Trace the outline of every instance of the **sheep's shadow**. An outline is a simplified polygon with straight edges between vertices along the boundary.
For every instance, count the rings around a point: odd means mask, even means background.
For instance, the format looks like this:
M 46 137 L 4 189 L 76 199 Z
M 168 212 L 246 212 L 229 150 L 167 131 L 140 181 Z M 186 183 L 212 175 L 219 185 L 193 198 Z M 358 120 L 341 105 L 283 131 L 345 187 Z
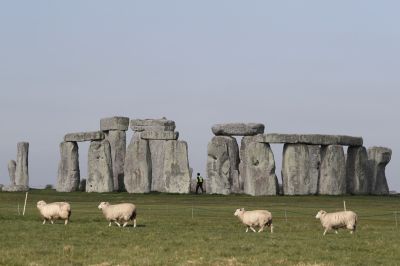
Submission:
M 143 224 L 139 224 L 135 226 L 138 227 L 136 228 L 143 228 L 147 226 Z M 134 226 L 133 224 L 128 224 L 124 227 L 129 228 L 133 228 Z

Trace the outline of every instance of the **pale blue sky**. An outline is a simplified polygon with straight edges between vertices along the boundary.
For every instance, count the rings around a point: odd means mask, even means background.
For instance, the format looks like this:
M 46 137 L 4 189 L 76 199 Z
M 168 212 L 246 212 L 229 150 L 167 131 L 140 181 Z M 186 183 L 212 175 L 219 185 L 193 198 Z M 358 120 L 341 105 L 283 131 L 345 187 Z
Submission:
M 188 141 L 190 163 L 195 171 L 205 172 L 207 143 L 212 137 L 210 127 L 217 122 L 265 122 L 267 132 L 320 133 L 362 135 L 367 147 L 377 145 L 393 148 L 393 158 L 386 171 L 390 188 L 400 191 L 399 165 L 400 135 L 398 121 L 400 94 L 400 15 L 400 1 L 266 1 L 95 1 L 0 1 L 0 119 L 2 128 L 0 143 L 0 183 L 8 184 L 7 162 L 16 157 L 16 143 L 23 140 L 30 142 L 30 184 L 37 187 L 50 183 L 55 184 L 59 154 L 59 144 L 66 132 L 98 130 L 100 117 L 123 115 L 132 118 L 158 118 L 163 116 L 175 120 L 182 139 Z M 82 177 L 86 177 L 87 143 L 80 146 Z M 278 177 L 280 173 L 282 146 L 274 145 Z

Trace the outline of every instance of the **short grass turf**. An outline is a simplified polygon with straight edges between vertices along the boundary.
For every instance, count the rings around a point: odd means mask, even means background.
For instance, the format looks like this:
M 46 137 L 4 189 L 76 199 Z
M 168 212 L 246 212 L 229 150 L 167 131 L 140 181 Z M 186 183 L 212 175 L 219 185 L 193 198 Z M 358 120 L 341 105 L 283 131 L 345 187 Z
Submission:
M 25 216 L 18 215 L 18 203 L 21 213 L 26 193 L 12 193 L 0 192 L 0 265 L 203 265 L 400 265 L 400 228 L 396 227 L 395 211 L 400 211 L 400 197 L 368 197 L 350 196 L 346 197 L 310 196 L 299 196 L 253 197 L 242 195 L 219 196 L 215 195 L 134 194 L 122 193 L 58 193 L 53 190 L 30 190 Z M 331 232 L 324 237 L 320 221 L 314 218 L 318 210 L 338 211 L 343 209 L 343 200 L 346 201 L 347 208 L 355 211 L 360 216 L 357 231 L 353 236 L 346 230 L 339 230 L 339 235 Z M 111 203 L 132 202 L 138 206 L 138 227 L 118 228 L 115 224 L 110 228 L 97 207 L 100 201 L 107 201 Z M 248 209 L 267 209 L 273 213 L 274 234 L 270 234 L 268 229 L 262 233 L 245 232 L 245 228 L 233 214 L 235 210 L 241 207 Z M 53 225 L 43 224 L 35 205 L 40 199 L 49 202 L 66 200 L 71 203 L 72 213 L 70 224 L 66 226 L 60 221 Z

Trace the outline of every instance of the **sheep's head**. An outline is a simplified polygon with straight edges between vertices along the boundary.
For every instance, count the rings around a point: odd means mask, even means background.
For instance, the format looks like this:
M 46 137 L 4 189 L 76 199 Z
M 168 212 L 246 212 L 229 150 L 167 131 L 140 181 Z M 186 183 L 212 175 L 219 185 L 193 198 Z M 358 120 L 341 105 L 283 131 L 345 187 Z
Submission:
M 37 208 L 39 208 L 47 204 L 46 203 L 46 202 L 42 200 L 40 201 L 38 201 L 37 204 Z
M 98 207 L 98 209 L 103 209 L 105 207 L 110 205 L 109 202 L 101 202 Z
M 326 214 L 326 211 L 322 210 L 320 210 L 315 217 L 316 219 L 320 219 L 322 215 Z
M 244 208 L 239 208 L 241 209 L 237 209 L 234 214 L 234 216 L 239 216 L 240 215 L 245 211 Z

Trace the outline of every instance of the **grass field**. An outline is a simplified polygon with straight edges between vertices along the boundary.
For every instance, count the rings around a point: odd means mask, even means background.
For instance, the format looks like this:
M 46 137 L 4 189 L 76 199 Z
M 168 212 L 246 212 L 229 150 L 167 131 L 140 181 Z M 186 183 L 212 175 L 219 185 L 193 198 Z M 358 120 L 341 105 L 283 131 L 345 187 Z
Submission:
M 57 193 L 52 190 L 31 190 L 29 194 L 25 216 L 18 215 L 18 203 L 22 209 L 25 193 L 0 193 L 0 265 L 215 265 L 400 265 L 400 226 L 396 227 L 394 211 L 400 211 L 400 197 L 328 197 L 316 196 L 282 197 L 253 197 L 242 195 L 221 196 L 211 195 L 187 195 L 153 194 L 141 195 L 122 193 Z M 359 216 L 359 225 L 355 235 L 350 235 L 348 231 L 340 230 L 338 235 L 331 232 L 324 237 L 320 222 L 314 218 L 319 208 L 328 211 L 343 210 L 343 200 L 346 200 L 347 208 L 357 212 Z M 114 225 L 110 228 L 97 207 L 100 201 L 115 203 L 126 201 L 136 203 L 138 210 L 138 227 L 119 228 Z M 268 230 L 262 233 L 245 233 L 245 229 L 232 213 L 239 207 L 250 209 L 267 209 L 272 212 L 274 219 L 274 234 L 270 234 Z M 71 203 L 72 209 L 71 223 L 65 227 L 61 221 L 53 225 L 49 224 L 43 225 L 35 205 L 38 200 L 44 200 L 48 202 L 66 200 Z

